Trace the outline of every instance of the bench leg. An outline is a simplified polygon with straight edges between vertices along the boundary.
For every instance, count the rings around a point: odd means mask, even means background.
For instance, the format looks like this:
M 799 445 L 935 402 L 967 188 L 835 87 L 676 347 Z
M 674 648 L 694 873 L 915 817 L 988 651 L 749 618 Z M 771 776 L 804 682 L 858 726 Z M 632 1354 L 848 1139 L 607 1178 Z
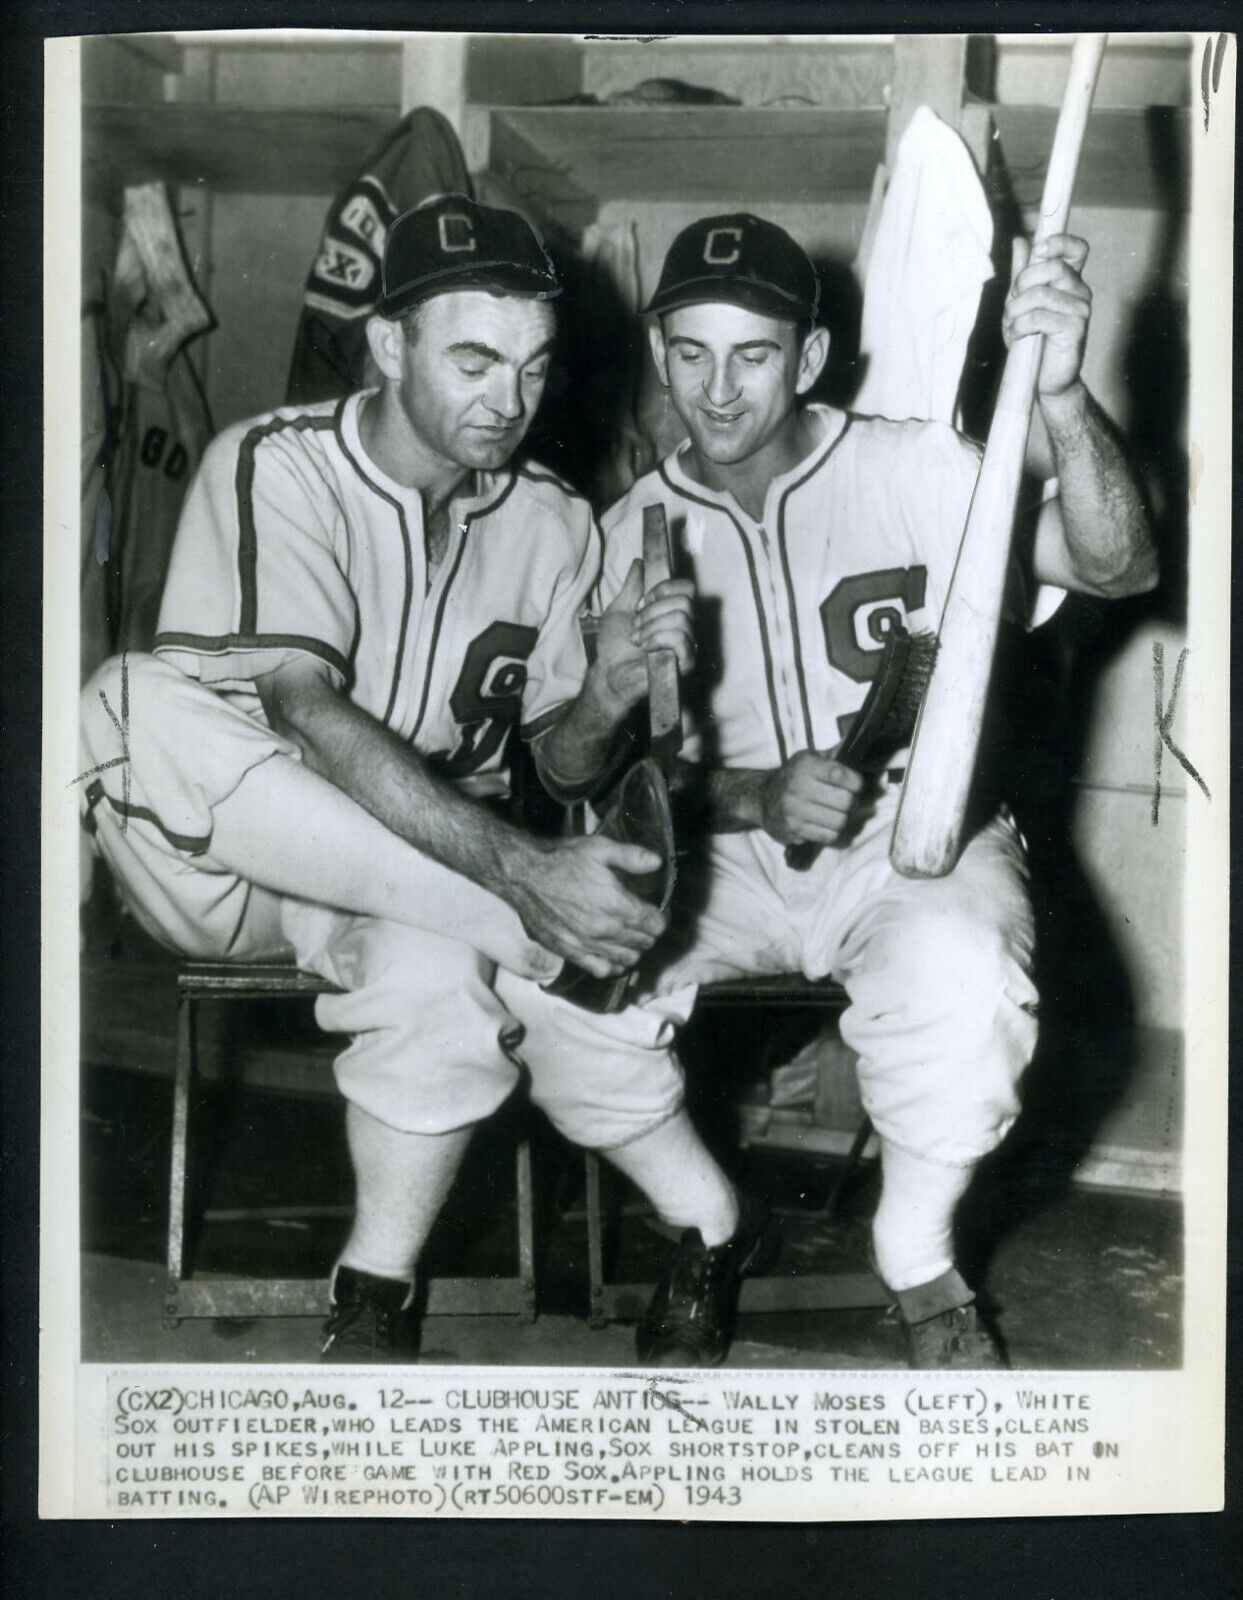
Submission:
M 530 1139 L 524 1135 L 518 1145 L 516 1161 L 516 1178 L 519 1272 L 525 1306 L 518 1319 L 525 1323 L 533 1323 L 537 1316 L 534 1251 L 534 1198 Z
M 603 1224 L 600 1158 L 594 1151 L 586 1151 L 585 1164 L 589 1275 L 589 1297 L 588 1320 L 592 1328 L 606 1327 L 608 1319 L 604 1311 Z
M 864 1115 L 851 1146 L 842 1170 L 825 1204 L 824 1216 L 837 1219 L 845 1193 L 859 1166 L 865 1149 L 873 1132 L 873 1127 L 869 1117 Z
M 189 1106 L 196 1066 L 197 1036 L 197 1003 L 193 998 L 179 997 L 178 1007 L 169 1198 L 167 1278 L 164 1322 L 167 1327 L 178 1326 L 179 1290 L 185 1274 L 186 1232 L 185 1228 L 188 1167 Z

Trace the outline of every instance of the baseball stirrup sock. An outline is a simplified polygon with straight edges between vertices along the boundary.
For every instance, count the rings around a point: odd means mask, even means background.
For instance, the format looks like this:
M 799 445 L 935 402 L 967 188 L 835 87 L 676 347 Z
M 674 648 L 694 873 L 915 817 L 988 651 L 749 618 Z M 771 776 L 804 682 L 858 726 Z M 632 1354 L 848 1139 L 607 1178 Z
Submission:
M 412 1280 L 417 1257 L 442 1207 L 469 1142 L 470 1128 L 436 1135 L 402 1132 L 383 1124 L 352 1103 L 347 1108 L 347 1135 L 356 1181 L 356 1210 L 353 1230 L 338 1263 L 388 1279 Z
M 740 1214 L 735 1190 L 702 1143 L 684 1110 L 626 1145 L 601 1152 L 649 1198 L 662 1220 L 680 1229 L 697 1227 L 708 1249 L 728 1241 L 737 1227 Z
M 955 1207 L 971 1181 L 974 1166 L 953 1166 L 913 1155 L 882 1140 L 882 1193 L 873 1224 L 873 1239 L 877 1264 L 884 1282 L 894 1291 L 909 1289 L 939 1277 L 953 1266 L 952 1224 Z

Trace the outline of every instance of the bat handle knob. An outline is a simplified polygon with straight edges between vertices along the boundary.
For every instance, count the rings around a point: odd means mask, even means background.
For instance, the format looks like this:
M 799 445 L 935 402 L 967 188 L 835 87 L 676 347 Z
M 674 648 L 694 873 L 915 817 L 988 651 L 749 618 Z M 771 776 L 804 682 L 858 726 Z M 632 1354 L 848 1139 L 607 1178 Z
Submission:
M 791 870 L 802 873 L 808 871 L 820 854 L 821 845 L 805 841 L 800 843 L 788 845 L 785 851 L 785 863 Z

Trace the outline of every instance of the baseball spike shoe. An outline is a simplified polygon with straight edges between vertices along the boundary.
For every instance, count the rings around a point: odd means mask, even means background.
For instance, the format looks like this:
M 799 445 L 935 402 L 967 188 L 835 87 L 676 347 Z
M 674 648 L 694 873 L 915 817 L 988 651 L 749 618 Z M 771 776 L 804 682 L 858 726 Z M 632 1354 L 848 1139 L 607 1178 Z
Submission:
M 988 1326 L 974 1304 L 967 1304 L 935 1315 L 917 1323 L 903 1323 L 908 1362 L 913 1369 L 987 1370 L 1005 1368 L 1008 1364 L 998 1338 Z
M 406 1305 L 410 1297 L 409 1283 L 385 1278 L 342 1266 L 336 1272 L 330 1311 L 322 1329 L 321 1360 L 333 1363 L 358 1364 L 384 1364 L 413 1358 L 414 1347 Z
M 766 1272 L 774 1263 L 781 1244 L 774 1222 L 764 1204 L 744 1196 L 739 1223 L 732 1237 L 720 1246 L 707 1249 L 697 1228 L 684 1230 L 675 1254 L 636 1330 L 636 1354 L 641 1363 L 665 1367 L 714 1367 L 725 1359 L 731 1340 L 742 1280 L 747 1274 Z
M 915 1369 L 987 1370 L 1007 1367 L 1008 1363 L 1001 1342 L 974 1302 L 974 1296 L 956 1269 L 951 1269 L 930 1282 L 894 1293 L 905 1341 L 908 1364 Z

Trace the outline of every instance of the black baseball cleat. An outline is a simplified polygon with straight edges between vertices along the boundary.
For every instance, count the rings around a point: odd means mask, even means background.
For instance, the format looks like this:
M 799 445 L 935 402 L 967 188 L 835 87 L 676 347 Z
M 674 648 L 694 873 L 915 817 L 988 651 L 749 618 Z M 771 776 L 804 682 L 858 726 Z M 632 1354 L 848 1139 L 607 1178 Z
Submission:
M 915 1369 L 991 1370 L 1005 1368 L 1008 1364 L 998 1339 L 984 1320 L 975 1304 L 966 1304 L 913 1324 L 902 1322 L 909 1365 Z
M 411 1291 L 409 1282 L 384 1278 L 343 1266 L 336 1271 L 330 1311 L 322 1329 L 321 1361 L 351 1364 L 382 1364 L 411 1359 L 415 1349 L 407 1306 Z
M 651 1302 L 636 1328 L 636 1354 L 641 1363 L 665 1367 L 710 1367 L 722 1363 L 730 1347 L 742 1280 L 748 1274 L 766 1272 L 774 1263 L 781 1244 L 775 1222 L 762 1202 L 743 1197 L 739 1222 L 733 1236 L 719 1247 L 707 1248 L 697 1227 L 683 1231 L 674 1259 L 658 1284 Z
M 956 1270 L 951 1269 L 935 1280 L 908 1290 L 894 1291 L 904 1338 L 908 1363 L 914 1369 L 994 1370 L 1009 1366 L 1001 1341 L 975 1303 L 972 1293 Z

